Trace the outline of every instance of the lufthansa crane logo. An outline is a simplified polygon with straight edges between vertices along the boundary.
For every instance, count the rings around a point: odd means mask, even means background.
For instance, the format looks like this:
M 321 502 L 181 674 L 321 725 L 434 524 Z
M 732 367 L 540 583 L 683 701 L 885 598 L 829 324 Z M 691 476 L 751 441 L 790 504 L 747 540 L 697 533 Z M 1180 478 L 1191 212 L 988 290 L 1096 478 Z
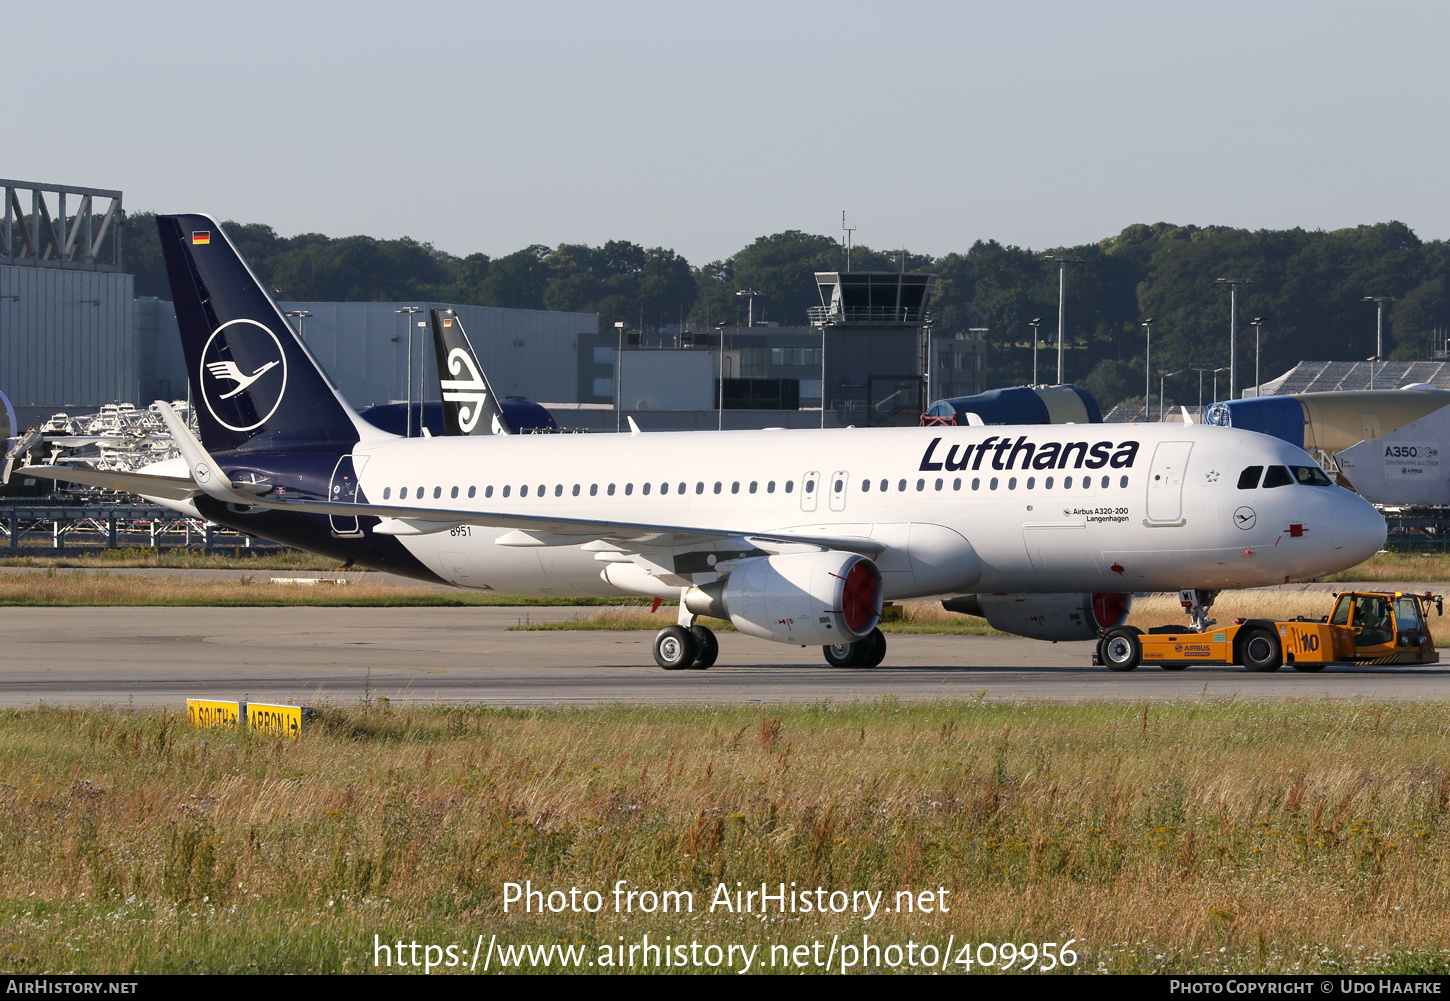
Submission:
M 469 353 L 464 348 L 454 348 L 449 354 L 446 365 L 452 374 L 461 378 L 440 380 L 443 402 L 459 403 L 458 417 L 461 430 L 465 433 L 470 433 L 477 427 L 487 400 L 486 383 Z M 499 428 L 495 427 L 493 432 L 498 433 Z
M 285 393 L 287 374 L 286 358 L 280 341 L 275 333 L 262 323 L 249 319 L 237 319 L 222 325 L 212 334 L 203 351 L 199 376 L 202 397 L 210 413 L 222 426 L 237 432 L 251 431 L 262 426 L 278 409 Z

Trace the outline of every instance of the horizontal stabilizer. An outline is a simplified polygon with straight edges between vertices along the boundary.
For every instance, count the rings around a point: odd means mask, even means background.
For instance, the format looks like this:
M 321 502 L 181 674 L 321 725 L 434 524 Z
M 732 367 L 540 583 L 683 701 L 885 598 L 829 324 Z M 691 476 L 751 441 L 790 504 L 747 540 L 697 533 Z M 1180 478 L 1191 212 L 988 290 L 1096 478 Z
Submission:
M 196 497 L 203 492 L 191 478 L 109 470 L 101 470 L 88 467 L 41 465 L 23 467 L 15 472 L 22 475 L 76 483 L 140 495 L 176 500 L 184 500 Z

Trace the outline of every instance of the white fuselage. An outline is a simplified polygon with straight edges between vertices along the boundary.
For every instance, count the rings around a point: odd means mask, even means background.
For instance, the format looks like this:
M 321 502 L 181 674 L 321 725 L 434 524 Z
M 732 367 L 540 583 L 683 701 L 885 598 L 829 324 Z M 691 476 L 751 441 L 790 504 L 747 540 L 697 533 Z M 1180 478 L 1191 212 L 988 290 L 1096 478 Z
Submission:
M 1271 489 L 1239 489 L 1240 472 L 1249 466 L 1312 466 L 1305 452 L 1273 437 L 1213 426 L 1094 425 L 755 431 L 399 439 L 360 443 L 353 452 L 359 484 L 370 503 L 678 527 L 682 531 L 744 536 L 795 531 L 823 536 L 868 538 L 886 547 L 877 557 L 887 600 L 954 592 L 1151 591 L 1259 586 L 1312 577 L 1355 566 L 1383 546 L 1383 518 L 1364 500 L 1343 488 L 1296 483 Z M 571 544 L 518 547 L 498 544 L 508 532 L 465 526 L 400 539 L 429 568 L 454 584 L 511 593 L 616 595 L 625 590 L 602 579 L 600 556 Z

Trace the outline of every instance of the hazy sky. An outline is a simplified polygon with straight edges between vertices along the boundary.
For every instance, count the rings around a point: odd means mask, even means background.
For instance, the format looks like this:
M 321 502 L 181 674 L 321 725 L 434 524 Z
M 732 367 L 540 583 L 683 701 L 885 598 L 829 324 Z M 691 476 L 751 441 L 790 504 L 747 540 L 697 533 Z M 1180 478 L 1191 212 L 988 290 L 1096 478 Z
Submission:
M 128 210 L 195 211 L 274 226 L 280 234 L 411 236 L 455 254 L 512 252 L 528 244 L 620 240 L 673 248 L 697 264 L 729 255 L 759 235 L 793 228 L 838 236 L 843 208 L 861 243 L 939 255 L 987 238 L 1040 249 L 1102 239 L 1137 221 L 1322 229 L 1401 219 L 1425 239 L 1450 237 L 1445 115 L 1450 77 L 1442 65 L 1450 5 L 1430 3 L 1093 3 L 1034 0 L 1012 3 L 446 3 L 30 3 L 6 6 L 6 124 L 0 176 L 123 190 Z

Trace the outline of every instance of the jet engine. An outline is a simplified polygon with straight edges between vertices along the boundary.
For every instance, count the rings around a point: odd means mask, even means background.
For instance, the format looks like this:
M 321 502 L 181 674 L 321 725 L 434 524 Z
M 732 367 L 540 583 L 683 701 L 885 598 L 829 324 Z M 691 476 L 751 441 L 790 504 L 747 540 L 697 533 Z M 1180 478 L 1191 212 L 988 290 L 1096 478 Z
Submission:
M 946 600 L 943 605 L 947 610 L 986 618 L 992 627 L 1001 631 L 1030 638 L 1054 641 L 1089 640 L 1097 637 L 1100 631 L 1120 625 L 1126 620 L 1131 604 L 1132 593 L 1122 592 L 1039 594 L 988 594 L 968 595 Z
M 688 590 L 684 605 L 693 613 L 729 619 L 738 631 L 759 638 L 804 645 L 831 645 L 864 639 L 878 624 L 882 606 L 881 574 L 871 560 L 856 554 L 829 551 L 752 558 L 740 562 L 726 579 Z

